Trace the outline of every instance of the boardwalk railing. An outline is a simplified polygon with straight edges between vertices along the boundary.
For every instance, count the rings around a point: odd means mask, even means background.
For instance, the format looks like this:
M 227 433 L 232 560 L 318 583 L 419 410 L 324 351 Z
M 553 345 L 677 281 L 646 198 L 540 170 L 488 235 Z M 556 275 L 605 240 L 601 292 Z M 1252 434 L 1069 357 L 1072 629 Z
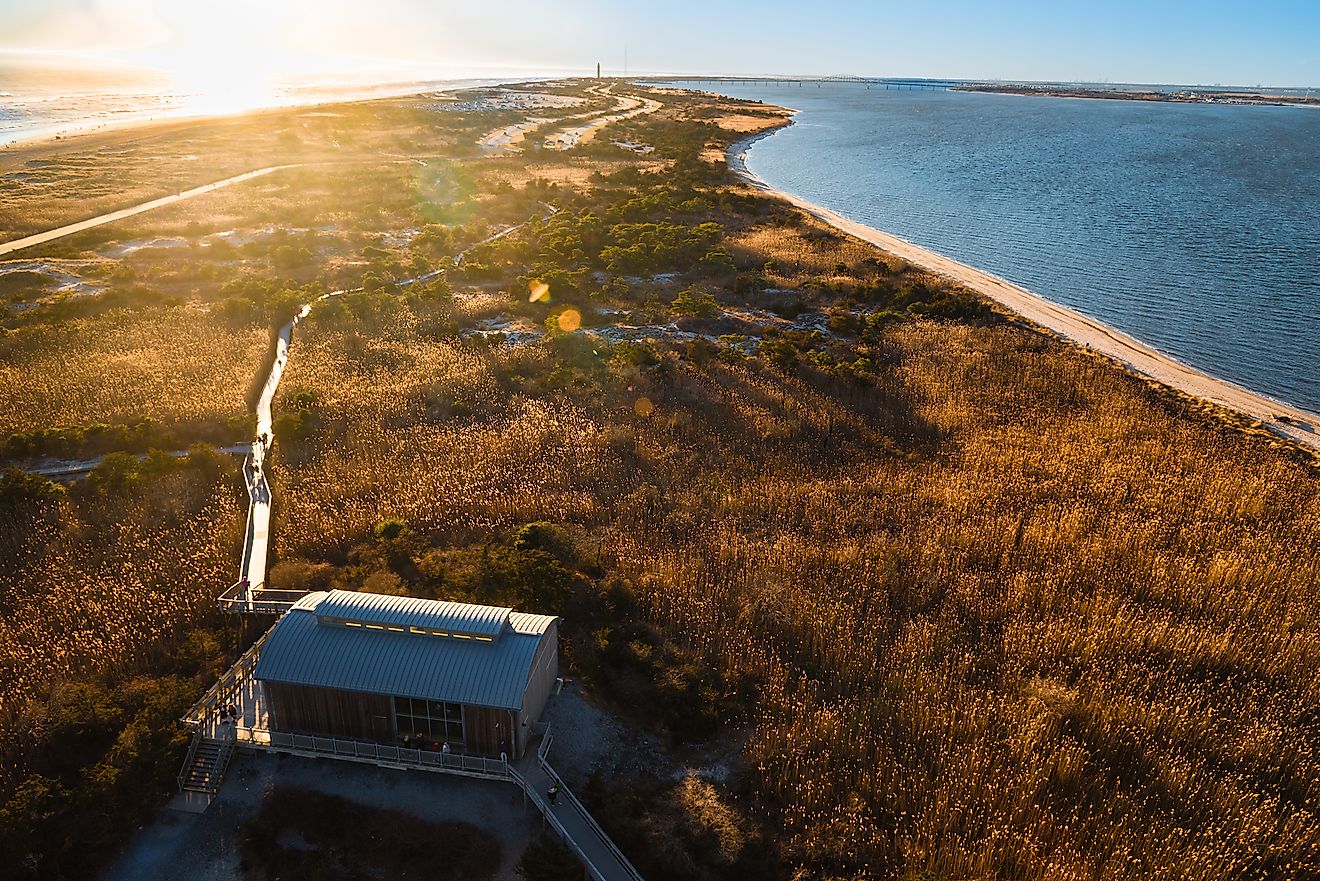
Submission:
M 534 722 L 532 725 L 532 731 L 533 735 L 541 735 L 542 739 L 537 751 L 537 760 L 544 766 L 546 762 L 552 741 L 551 725 L 547 722 Z
M 270 614 L 279 615 L 286 611 L 299 600 L 306 595 L 308 591 L 276 589 L 269 589 L 259 586 L 245 586 L 241 581 L 228 588 L 217 600 L 220 611 L 240 613 Z
M 483 756 L 408 748 L 402 746 L 341 738 L 285 733 L 262 728 L 235 726 L 234 731 L 237 743 L 267 749 L 395 765 L 506 780 L 514 779 L 514 774 L 510 765 L 497 759 Z
M 581 817 L 600 846 L 611 855 L 630 881 L 645 881 L 640 874 L 566 785 L 547 760 L 553 738 L 549 723 L 536 722 L 532 727 L 532 733 L 541 735 L 542 739 L 536 754 L 537 765 L 567 800 L 567 804 Z M 516 770 L 511 769 L 511 775 L 537 806 L 555 831 L 584 864 L 595 881 L 617 881 L 618 874 L 606 871 L 590 856 L 588 842 L 578 840 L 564 825 L 554 809 L 548 804 L 544 793 Z
M 233 696 L 237 694 L 241 683 L 249 677 L 255 669 L 262 648 L 271 631 L 267 630 L 235 663 L 190 709 L 180 721 L 187 727 L 193 729 L 201 727 L 210 715 L 218 710 L 223 704 L 232 702 Z
M 587 821 L 593 832 L 600 842 L 615 858 L 628 874 L 633 881 L 644 881 L 643 877 L 617 847 L 609 836 L 599 825 L 592 814 L 580 802 L 570 789 L 561 782 L 560 791 L 576 809 Z M 542 759 L 541 764 L 546 773 L 559 782 L 559 777 L 547 762 Z

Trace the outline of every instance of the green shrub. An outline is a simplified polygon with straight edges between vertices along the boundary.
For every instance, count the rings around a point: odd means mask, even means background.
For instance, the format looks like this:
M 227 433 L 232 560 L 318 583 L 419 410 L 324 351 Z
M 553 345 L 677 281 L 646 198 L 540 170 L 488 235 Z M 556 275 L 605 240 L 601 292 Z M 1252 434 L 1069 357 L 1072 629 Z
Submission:
M 562 562 L 570 563 L 576 560 L 576 552 L 570 537 L 564 529 L 548 521 L 536 521 L 524 525 L 515 532 L 513 539 L 513 547 L 519 551 L 544 551 L 553 555 Z
M 543 834 L 526 848 L 515 868 L 517 874 L 528 881 L 581 881 L 584 874 L 582 864 L 573 853 L 549 835 Z
M 671 310 L 675 315 L 706 319 L 713 318 L 720 314 L 720 307 L 713 294 L 709 292 L 698 292 L 694 289 L 688 289 L 679 293 L 671 304 Z
M 393 517 L 389 517 L 378 522 L 373 529 L 373 533 L 377 539 L 384 540 L 391 540 L 398 537 L 409 528 L 406 521 L 402 519 Z

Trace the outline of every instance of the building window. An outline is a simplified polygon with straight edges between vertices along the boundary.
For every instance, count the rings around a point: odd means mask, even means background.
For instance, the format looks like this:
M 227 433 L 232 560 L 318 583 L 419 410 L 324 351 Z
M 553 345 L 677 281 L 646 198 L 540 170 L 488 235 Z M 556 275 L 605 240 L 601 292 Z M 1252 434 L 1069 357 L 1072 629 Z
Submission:
M 451 747 L 464 743 L 461 704 L 395 697 L 394 706 L 396 721 L 396 732 L 399 737 L 415 737 L 419 735 L 432 740 L 449 742 Z

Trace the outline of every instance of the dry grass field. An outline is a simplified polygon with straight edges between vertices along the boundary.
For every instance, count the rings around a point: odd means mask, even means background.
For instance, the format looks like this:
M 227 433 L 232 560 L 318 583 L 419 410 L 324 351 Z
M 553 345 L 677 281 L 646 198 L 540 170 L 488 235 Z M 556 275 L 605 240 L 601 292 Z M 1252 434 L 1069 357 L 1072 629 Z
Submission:
M 310 285 L 366 283 L 369 292 L 325 303 L 300 326 L 276 404 L 274 582 L 501 601 L 508 596 L 563 599 L 566 660 L 610 708 L 654 729 L 679 757 L 713 749 L 728 760 L 724 778 L 597 782 L 585 796 L 648 878 L 939 879 L 1310 879 L 1320 874 L 1320 477 L 1313 462 L 1010 320 L 938 281 L 733 182 L 714 156 L 774 111 L 691 95 L 659 93 L 666 109 L 609 133 L 656 147 L 642 157 L 600 139 L 566 155 L 470 157 L 470 146 L 496 115 L 421 113 L 405 101 L 354 116 L 359 145 L 424 151 L 424 161 L 307 170 L 61 245 L 71 260 L 112 260 L 139 285 L 183 302 L 99 312 L 44 324 L 32 309 L 0 341 L 4 429 L 134 418 L 219 420 L 239 411 L 277 312 Z M 228 639 L 206 609 L 232 577 L 243 524 L 235 467 L 199 453 L 188 463 L 118 461 L 61 495 L 9 475 L 0 528 L 7 587 L 0 594 L 0 736 L 13 780 L 38 767 L 0 811 L 0 846 L 23 830 L 63 829 L 72 804 L 124 803 L 80 790 L 59 802 L 49 736 L 70 730 L 70 691 L 89 678 L 131 695 L 136 677 L 183 670 L 179 696 L 199 692 Z M 420 290 L 391 282 L 502 226 L 543 214 L 542 200 L 563 210 L 473 254 L 445 283 Z M 290 250 L 203 251 L 206 235 L 276 225 L 297 233 Z M 177 254 L 103 255 L 109 244 L 165 234 L 190 240 Z M 562 527 L 573 548 L 529 551 L 514 537 L 539 520 Z M 518 343 L 499 335 L 504 318 L 547 332 Z M 149 779 L 140 767 L 112 761 L 122 741 L 94 766 Z M 298 141 L 321 151 L 330 129 L 307 129 Z
M 75 135 L 59 141 L 0 152 L 0 240 L 9 240 L 267 166 L 306 163 L 380 162 L 386 160 L 472 150 L 470 142 L 484 122 L 475 113 L 470 120 L 458 114 L 436 114 L 425 99 L 338 105 L 335 110 L 295 109 L 210 120 L 176 121 L 123 130 Z
M 1304 878 L 1317 864 L 1317 694 L 1320 498 L 1314 473 L 1254 442 L 1189 418 L 1108 366 L 1017 329 L 912 323 L 886 337 L 892 361 L 875 390 L 850 388 L 810 372 L 789 377 L 760 365 L 699 367 L 678 358 L 664 379 L 625 378 L 599 402 L 500 396 L 493 376 L 508 367 L 447 343 L 361 342 L 351 331 L 310 331 L 287 388 L 323 399 L 331 429 L 323 451 L 277 472 L 289 505 L 279 543 L 284 555 L 334 563 L 386 515 L 457 545 L 528 520 L 551 518 L 574 527 L 634 584 L 651 617 L 668 635 L 757 686 L 747 757 L 798 858 L 828 877 L 906 874 L 911 877 Z M 636 417 L 628 399 L 644 393 L 657 407 L 650 417 Z M 455 400 L 467 404 L 461 421 L 445 416 Z
M 167 427 L 194 424 L 223 426 L 246 413 L 245 393 L 268 345 L 268 333 L 259 327 L 231 328 L 197 308 L 186 305 L 158 309 L 147 315 L 132 314 L 82 319 L 56 325 L 32 328 L 0 338 L 0 435 L 97 423 L 150 419 Z

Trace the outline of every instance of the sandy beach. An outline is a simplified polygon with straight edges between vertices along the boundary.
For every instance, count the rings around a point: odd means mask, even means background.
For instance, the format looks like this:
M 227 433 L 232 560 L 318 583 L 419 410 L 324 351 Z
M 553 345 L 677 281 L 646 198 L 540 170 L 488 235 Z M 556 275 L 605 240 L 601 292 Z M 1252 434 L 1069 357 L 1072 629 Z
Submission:
M 962 285 L 1006 307 L 1036 325 L 1088 349 L 1113 358 L 1133 372 L 1184 393 L 1243 414 L 1260 422 L 1274 433 L 1320 451 L 1320 416 L 1210 375 L 1155 350 L 1136 339 L 1097 320 L 1046 299 L 1004 279 L 859 222 L 775 188 L 749 172 L 745 155 L 754 142 L 779 130 L 774 129 L 733 144 L 728 153 L 728 161 L 737 175 L 754 187 L 779 196 L 835 228 Z

